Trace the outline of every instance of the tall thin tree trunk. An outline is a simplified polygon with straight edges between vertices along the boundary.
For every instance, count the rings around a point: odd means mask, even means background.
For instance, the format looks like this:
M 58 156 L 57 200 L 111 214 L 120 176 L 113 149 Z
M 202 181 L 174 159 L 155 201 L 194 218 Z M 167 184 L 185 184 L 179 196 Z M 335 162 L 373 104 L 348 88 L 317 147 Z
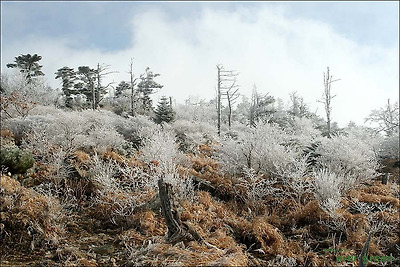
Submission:
M 217 130 L 218 136 L 220 136 L 221 130 L 221 79 L 220 75 L 221 67 L 219 66 L 217 66 L 218 73 L 218 77 L 217 100 L 217 115 L 218 119 L 217 126 Z
M 228 124 L 230 130 L 231 128 L 231 122 L 232 110 L 231 101 L 229 93 L 227 93 L 228 107 Z

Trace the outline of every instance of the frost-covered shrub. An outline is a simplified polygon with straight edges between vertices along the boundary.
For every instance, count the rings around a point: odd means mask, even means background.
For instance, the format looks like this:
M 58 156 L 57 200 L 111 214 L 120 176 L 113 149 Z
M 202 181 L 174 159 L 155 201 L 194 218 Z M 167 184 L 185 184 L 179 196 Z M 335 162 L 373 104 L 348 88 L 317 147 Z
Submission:
M 166 173 L 163 179 L 165 183 L 171 184 L 173 188 L 174 194 L 177 198 L 182 199 L 193 201 L 195 198 L 194 186 L 192 178 L 187 175 L 183 175 L 183 176 L 178 174 L 177 170 L 176 170 L 172 173 Z
M 41 154 L 55 147 L 61 147 L 71 152 L 79 148 L 91 148 L 98 151 L 103 151 L 107 148 L 122 149 L 125 142 L 124 138 L 116 131 L 114 124 L 118 116 L 106 111 L 95 111 L 87 110 L 80 112 L 77 111 L 69 112 L 60 111 L 54 114 L 29 116 L 23 120 L 16 118 L 7 121 L 6 126 L 13 132 L 15 136 L 20 136 L 24 137 L 24 146 L 37 154 Z
M 164 124 L 164 128 L 160 128 L 154 132 L 153 132 L 151 137 L 145 140 L 144 145 L 141 151 L 142 153 L 142 159 L 147 162 L 158 162 L 154 165 L 157 165 L 159 170 L 164 174 L 169 173 L 174 173 L 178 163 L 184 162 L 186 158 L 184 154 L 178 150 L 178 145 L 176 141 L 174 133 L 171 129 L 167 129 L 167 125 Z
M 352 183 L 349 178 L 342 175 L 339 175 L 327 169 L 320 169 L 313 172 L 314 182 L 313 190 L 315 196 L 318 201 L 321 208 L 329 213 L 333 212 L 340 207 L 340 203 L 341 197 L 343 192 L 350 187 Z
M 388 158 L 399 159 L 400 155 L 400 146 L 399 139 L 400 137 L 398 133 L 391 136 L 386 137 L 381 141 L 380 145 L 379 156 L 383 158 Z
M 112 190 L 118 188 L 118 184 L 114 177 L 117 171 L 117 167 L 114 161 L 105 162 L 97 155 L 95 155 L 92 160 L 90 169 L 88 175 L 91 179 L 101 191 L 104 190 Z
M 186 174 L 182 174 L 179 170 L 179 166 L 189 166 L 189 161 L 186 155 L 185 155 L 179 150 L 174 131 L 166 124 L 162 124 L 164 125 L 152 134 L 151 138 L 145 140 L 143 148 L 141 150 L 142 154 L 141 155 L 142 160 L 149 163 L 154 172 L 154 176 L 157 180 L 162 177 L 164 181 L 172 185 L 178 197 L 182 197 L 188 199 L 193 199 L 194 194 L 193 191 L 194 190 L 191 179 Z
M 153 132 L 160 128 L 160 126 L 155 124 L 154 122 L 147 117 L 142 115 L 138 115 L 134 117 L 129 117 L 126 119 L 121 119 L 116 127 L 118 132 L 122 134 L 127 141 L 128 141 L 137 149 L 141 148 L 144 144 L 145 140 L 149 139 L 152 135 Z
M 7 120 L 2 123 L 2 127 L 9 129 L 13 133 L 16 143 L 21 143 L 19 142 L 35 129 L 40 129 L 39 131 L 52 123 L 54 119 L 54 115 L 43 116 L 45 115 L 32 115 L 23 119 L 19 118 L 15 118 Z
M 377 133 L 376 132 L 376 131 L 370 128 L 361 126 L 352 126 L 344 130 L 344 135 L 350 138 L 358 140 L 369 145 L 374 152 L 374 153 L 379 154 L 380 146 L 381 143 L 383 142 L 384 138 L 381 134 Z
M 261 173 L 273 176 L 291 178 L 294 176 L 303 176 L 306 165 L 305 161 L 301 160 L 302 156 L 299 150 L 295 147 L 291 146 L 288 141 L 290 137 L 285 131 L 274 125 L 267 124 L 260 125 L 256 128 L 249 128 L 247 131 L 238 133 L 237 139 L 228 137 L 221 141 L 221 145 L 219 148 L 217 157 L 221 165 L 223 170 L 233 175 L 242 173 L 245 168 L 253 168 L 257 173 Z
M 51 88 L 46 84 L 46 80 L 42 77 L 35 77 L 29 84 L 24 74 L 16 70 L 6 74 L 1 73 L 1 85 L 2 91 L 0 105 L 1 103 L 2 118 L 26 117 L 38 104 L 45 105 L 51 105 L 55 104 L 59 94 L 59 92 Z
M 95 189 L 94 191 L 95 195 L 91 200 L 94 211 L 94 216 L 104 221 L 110 221 L 115 224 L 124 224 L 129 223 L 131 217 L 139 206 L 155 192 L 157 181 L 157 176 L 146 174 L 140 167 L 131 166 L 124 161 L 118 162 L 114 160 L 106 160 L 95 154 L 89 164 L 88 178 L 93 184 Z
M 275 179 L 264 179 L 261 175 L 257 175 L 253 169 L 249 168 L 244 169 L 243 177 L 241 177 L 241 185 L 246 188 L 247 196 L 246 196 L 248 200 L 258 202 L 256 201 L 262 200 L 265 196 L 272 195 L 277 192 L 278 189 L 272 186 L 278 181 Z
M 172 124 L 172 128 L 174 129 L 176 136 L 180 145 L 180 150 L 187 152 L 192 152 L 196 150 L 194 148 L 202 144 L 211 143 L 217 139 L 215 127 L 207 123 L 203 123 L 184 120 L 177 120 Z
M 183 120 L 204 123 L 213 124 L 216 120 L 215 104 L 211 102 L 208 102 L 204 100 L 200 99 L 189 98 L 184 105 L 180 104 L 173 107 L 176 112 L 176 120 Z
M 320 138 L 320 144 L 315 148 L 315 153 L 319 155 L 316 159 L 316 168 L 324 168 L 338 175 L 342 175 L 349 179 L 354 179 L 355 184 L 364 180 L 372 178 L 376 176 L 376 171 L 379 167 L 376 155 L 371 145 L 363 142 L 363 141 L 352 136 L 337 135 L 330 138 Z
M 298 147 L 303 149 L 306 147 L 311 145 L 317 138 L 321 136 L 322 133 L 317 129 L 313 126 L 313 121 L 307 118 L 301 118 L 295 117 L 290 121 L 290 125 L 286 130 L 290 136 L 290 141 L 293 142 L 293 145 L 297 145 Z

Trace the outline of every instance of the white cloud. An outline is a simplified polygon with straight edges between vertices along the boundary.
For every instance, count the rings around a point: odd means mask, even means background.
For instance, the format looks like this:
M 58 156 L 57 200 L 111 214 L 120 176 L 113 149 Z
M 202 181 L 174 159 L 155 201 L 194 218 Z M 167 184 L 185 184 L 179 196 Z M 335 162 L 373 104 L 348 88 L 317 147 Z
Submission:
M 239 71 L 240 92 L 249 96 L 255 82 L 259 91 L 287 100 L 290 92 L 297 91 L 311 106 L 314 111 L 317 107 L 322 116 L 323 106 L 316 101 L 321 97 L 323 86 L 323 73 L 328 65 L 334 78 L 342 79 L 332 85 L 332 92 L 338 96 L 333 100 L 333 119 L 343 126 L 350 120 L 361 123 L 371 110 L 383 106 L 387 98 L 398 99 L 399 61 L 398 47 L 384 50 L 378 47 L 370 47 L 350 41 L 327 25 L 304 19 L 292 19 L 284 16 L 282 10 L 269 8 L 255 9 L 244 9 L 229 11 L 203 9 L 200 16 L 171 20 L 161 10 L 153 9 L 136 16 L 132 21 L 132 30 L 133 42 L 132 47 L 123 51 L 105 53 L 95 49 L 71 49 L 67 42 L 73 43 L 75 40 L 56 40 L 49 38 L 31 38 L 12 45 L 3 42 L 3 53 L 2 66 L 12 61 L 15 56 L 22 53 L 37 53 L 43 56 L 44 71 L 53 86 L 59 86 L 59 81 L 53 81 L 53 73 L 59 68 L 64 66 L 77 67 L 81 65 L 89 65 L 93 67 L 99 62 L 111 65 L 111 69 L 121 72 L 112 76 L 116 82 L 129 79 L 127 73 L 130 57 L 134 58 L 135 65 L 134 69 L 137 74 L 142 73 L 147 66 L 161 75 L 158 81 L 165 85 L 159 94 L 172 95 L 180 103 L 190 95 L 198 95 L 203 98 L 211 99 L 215 96 L 216 74 L 216 64 L 221 63 L 227 68 Z

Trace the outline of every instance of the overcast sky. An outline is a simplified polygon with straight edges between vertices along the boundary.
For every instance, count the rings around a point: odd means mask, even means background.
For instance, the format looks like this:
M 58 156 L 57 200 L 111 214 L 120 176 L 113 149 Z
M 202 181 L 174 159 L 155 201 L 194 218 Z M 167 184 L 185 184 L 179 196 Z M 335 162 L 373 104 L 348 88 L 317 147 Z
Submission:
M 138 75 L 148 67 L 161 75 L 158 80 L 164 87 L 158 95 L 172 96 L 181 104 L 190 95 L 208 99 L 215 97 L 216 77 L 216 64 L 223 64 L 226 69 L 238 70 L 239 74 L 240 93 L 250 96 L 254 83 L 260 92 L 288 101 L 290 92 L 297 91 L 313 109 L 323 116 L 323 105 L 316 101 L 321 98 L 323 87 L 323 73 L 329 65 L 333 79 L 342 79 L 332 85 L 332 92 L 338 96 L 333 100 L 333 120 L 344 126 L 351 120 L 361 124 L 370 111 L 384 105 L 387 99 L 397 100 L 399 93 L 399 5 L 398 1 L 386 2 L 194 2 L 22 2 L 1 1 L 1 72 L 7 72 L 6 64 L 13 62 L 15 56 L 29 53 L 42 55 L 43 70 L 50 85 L 55 88 L 60 86 L 60 81 L 54 79 L 56 70 L 64 66 L 75 68 L 82 65 L 95 67 L 98 62 L 111 65 L 110 70 L 119 72 L 109 77 L 117 83 L 130 79 L 127 74 L 130 58 L 134 58 L 134 71 Z

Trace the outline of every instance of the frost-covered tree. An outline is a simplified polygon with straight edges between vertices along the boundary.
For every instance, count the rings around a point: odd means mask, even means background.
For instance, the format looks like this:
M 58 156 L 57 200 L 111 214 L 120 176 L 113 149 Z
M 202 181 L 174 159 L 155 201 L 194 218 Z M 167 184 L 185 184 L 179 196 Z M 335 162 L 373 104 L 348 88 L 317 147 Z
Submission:
M 172 107 L 170 99 L 169 100 L 166 96 L 162 96 L 160 101 L 155 111 L 155 117 L 154 119 L 155 123 L 160 124 L 163 122 L 169 123 L 173 121 L 175 118 L 175 113 Z
M 30 111 L 38 105 L 42 105 L 46 106 L 56 104 L 59 95 L 57 91 L 52 89 L 46 82 L 43 77 L 37 77 L 29 82 L 28 81 L 25 74 L 17 71 L 12 71 L 11 73 L 1 74 L 1 83 L 0 83 L 2 90 L 0 97 L 1 110 L 2 119 L 9 118 L 20 117 L 25 118 L 30 112 Z
M 73 87 L 86 97 L 87 105 L 94 109 L 95 89 L 95 87 L 96 71 L 88 66 L 79 66 L 78 69 L 77 76 L 79 80 Z
M 229 128 L 231 125 L 232 105 L 232 101 L 236 100 L 238 95 L 237 93 L 238 87 L 237 89 L 236 81 L 238 74 L 236 71 L 230 70 L 225 70 L 223 65 L 219 64 L 215 67 L 217 67 L 217 93 L 216 97 L 217 103 L 216 102 L 217 114 L 217 132 L 219 136 L 221 132 L 221 121 L 222 117 L 221 117 L 223 105 L 222 104 L 222 98 L 226 96 L 228 101 L 228 118 Z
M 390 104 L 390 99 L 388 99 L 387 104 L 383 107 L 379 109 L 372 110 L 369 116 L 365 120 L 365 122 L 375 123 L 377 125 L 374 129 L 378 132 L 384 132 L 388 136 L 392 136 L 397 133 L 398 136 L 399 130 L 399 105 L 397 100 L 394 104 Z
M 15 58 L 15 63 L 11 63 L 7 64 L 8 69 L 9 68 L 17 68 L 21 71 L 20 72 L 24 74 L 26 79 L 28 83 L 31 83 L 33 78 L 36 77 L 40 76 L 44 76 L 44 74 L 41 70 L 43 66 L 39 64 L 39 62 L 42 58 L 42 57 L 36 54 L 33 55 L 29 54 L 23 54 Z
M 104 97 L 108 92 L 109 87 L 115 82 L 111 82 L 107 84 L 103 84 L 103 80 L 105 76 L 116 72 L 110 71 L 108 71 L 110 65 L 106 65 L 104 64 L 100 65 L 98 62 L 95 72 L 95 79 L 96 83 L 95 90 L 93 105 L 93 109 L 97 109 L 99 106 Z
M 290 92 L 290 97 L 291 105 L 288 111 L 289 114 L 293 116 L 301 118 L 305 117 L 310 118 L 311 115 L 309 109 L 307 105 L 304 101 L 303 97 L 299 96 L 296 91 L 291 93 Z
M 324 104 L 325 110 L 326 115 L 327 119 L 326 123 L 327 127 L 327 136 L 330 137 L 331 135 L 331 120 L 332 106 L 331 104 L 332 100 L 336 95 L 331 96 L 331 84 L 341 79 L 333 80 L 333 75 L 330 75 L 330 71 L 329 67 L 327 67 L 327 71 L 324 75 L 324 79 L 323 81 L 324 85 L 324 89 L 322 98 L 318 101 Z
M 147 67 L 145 71 L 145 73 L 140 76 L 140 81 L 137 86 L 138 88 L 138 92 L 142 95 L 140 96 L 142 107 L 142 113 L 144 114 L 148 114 L 152 111 L 153 111 L 152 101 L 150 97 L 150 95 L 156 93 L 156 89 L 160 89 L 164 86 L 154 81 L 154 77 L 155 78 L 161 75 L 160 74 L 156 74 L 151 71 L 149 67 Z
M 55 74 L 55 79 L 61 79 L 62 81 L 62 90 L 65 97 L 65 106 L 68 108 L 72 108 L 72 102 L 74 97 L 77 93 L 77 92 L 74 87 L 74 83 L 76 79 L 76 75 L 75 70 L 66 66 L 65 67 L 58 69 L 56 73 Z
M 178 104 L 175 106 L 176 116 L 177 120 L 187 120 L 193 122 L 199 122 L 211 124 L 215 124 L 217 118 L 215 112 L 215 101 L 209 101 L 192 96 L 186 99 L 184 104 Z
M 274 97 L 270 96 L 267 94 L 264 95 L 257 92 L 256 85 L 254 85 L 251 100 L 249 119 L 250 126 L 254 127 L 256 124 L 260 122 L 265 123 L 269 121 L 272 117 L 272 116 L 275 111 L 274 104 L 275 100 Z
M 130 85 L 129 83 L 125 81 L 122 81 L 116 86 L 115 91 L 115 97 L 118 98 L 116 97 L 121 97 L 126 90 L 130 89 Z

